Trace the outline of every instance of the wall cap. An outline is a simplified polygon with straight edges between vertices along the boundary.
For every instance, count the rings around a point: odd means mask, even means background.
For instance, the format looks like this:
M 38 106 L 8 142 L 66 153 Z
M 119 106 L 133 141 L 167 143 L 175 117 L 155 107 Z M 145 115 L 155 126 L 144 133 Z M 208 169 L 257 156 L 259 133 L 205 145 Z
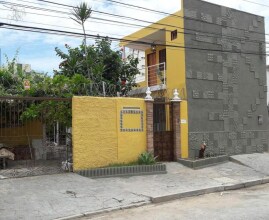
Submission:
M 178 90 L 176 89 L 175 89 L 173 94 L 174 96 L 172 100 L 170 101 L 173 102 L 181 102 L 182 100 L 179 96 Z
M 145 97 L 145 101 L 154 101 L 154 100 L 151 95 L 152 91 L 151 93 L 150 87 L 148 87 L 146 92 L 147 96 Z

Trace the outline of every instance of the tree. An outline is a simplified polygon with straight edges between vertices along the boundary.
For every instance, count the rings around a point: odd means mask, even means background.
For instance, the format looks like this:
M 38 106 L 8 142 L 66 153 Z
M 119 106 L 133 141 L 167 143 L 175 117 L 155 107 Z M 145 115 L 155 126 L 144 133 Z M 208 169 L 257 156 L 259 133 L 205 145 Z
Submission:
M 84 42 L 85 48 L 87 44 L 86 37 L 85 25 L 84 25 L 88 18 L 89 19 L 90 17 L 92 12 L 91 7 L 88 6 L 86 2 L 82 3 L 78 6 L 73 8 L 72 14 L 74 18 L 71 17 L 74 21 L 81 25 L 83 30 L 84 36 Z
M 91 7 L 88 6 L 87 3 L 83 2 L 78 6 L 73 8 L 73 11 L 71 12 L 73 16 L 73 17 L 70 18 L 74 20 L 74 21 L 81 25 L 83 30 L 84 36 L 84 42 L 83 42 L 85 50 L 85 61 L 87 62 L 88 57 L 87 48 L 87 40 L 85 28 L 85 23 L 90 17 L 92 12 Z M 89 69 L 87 69 L 89 76 L 90 77 Z
M 124 91 L 124 95 L 134 87 L 136 86 L 135 77 L 139 72 L 137 67 L 138 63 L 138 59 L 130 56 L 124 62 L 122 59 L 122 52 L 119 50 L 114 52 L 111 48 L 111 42 L 109 38 L 98 38 L 95 43 L 95 45 L 87 46 L 88 59 L 87 61 L 87 66 L 84 61 L 83 54 L 84 47 L 82 46 L 76 48 L 72 48 L 66 44 L 67 53 L 64 52 L 58 48 L 56 48 L 56 52 L 59 57 L 63 59 L 59 67 L 59 70 L 54 72 L 57 75 L 63 75 L 68 77 L 72 77 L 76 73 L 88 78 L 86 69 L 88 68 L 91 70 L 92 76 L 92 85 L 98 85 L 102 89 L 100 85 L 103 83 L 105 83 L 107 87 L 115 89 L 110 90 L 110 96 L 116 96 L 118 92 Z M 100 92 L 89 91 L 89 95 L 99 95 Z
M 30 73 L 26 73 L 20 69 L 16 71 L 18 51 L 12 60 L 10 60 L 6 57 L 7 66 L 0 68 L 0 96 L 20 96 L 43 97 L 55 97 L 70 98 L 75 95 L 88 95 L 88 90 L 87 88 L 91 81 L 81 74 L 74 74 L 70 76 L 60 75 L 56 75 L 52 77 L 45 74 L 33 71 Z M 40 119 L 48 125 L 57 121 L 66 126 L 71 126 L 71 110 L 70 103 L 50 101 L 34 102 L 21 116 L 21 120 L 35 120 Z M 23 83 L 26 79 L 30 81 L 31 88 L 25 91 Z

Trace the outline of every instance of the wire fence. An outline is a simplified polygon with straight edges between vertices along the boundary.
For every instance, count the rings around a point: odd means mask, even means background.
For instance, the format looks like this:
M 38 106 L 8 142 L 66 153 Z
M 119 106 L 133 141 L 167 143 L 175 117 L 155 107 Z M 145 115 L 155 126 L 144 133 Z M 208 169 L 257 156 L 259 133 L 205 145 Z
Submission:
M 71 109 L 71 99 L 60 99 L 41 97 L 37 98 L 33 97 L 0 97 L 0 150 L 2 154 L 2 159 L 4 156 L 9 160 L 5 160 L 5 165 L 0 157 L 0 175 L 7 177 L 18 177 L 35 175 L 48 174 L 63 172 L 61 166 L 65 161 L 67 166 L 72 160 L 72 153 L 71 130 L 67 124 L 62 122 L 61 114 L 57 115 L 57 112 L 61 111 L 60 107 Z M 24 113 L 27 112 L 32 114 L 34 113 L 30 111 L 32 106 L 40 106 L 42 103 L 50 108 L 48 113 L 46 109 L 45 109 L 43 114 L 37 116 L 33 119 L 27 119 L 23 118 Z M 55 119 L 50 122 L 51 114 L 56 115 Z M 8 169 L 1 170 L 3 167 Z M 13 157 L 7 157 L 11 155 Z

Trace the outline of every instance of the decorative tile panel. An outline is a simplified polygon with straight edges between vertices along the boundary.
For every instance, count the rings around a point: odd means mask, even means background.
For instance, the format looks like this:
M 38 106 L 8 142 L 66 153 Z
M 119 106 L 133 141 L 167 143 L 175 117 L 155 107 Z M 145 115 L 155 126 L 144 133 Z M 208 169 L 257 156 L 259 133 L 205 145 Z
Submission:
M 123 110 L 121 110 L 120 115 L 120 131 L 123 132 L 143 132 L 144 128 L 144 112 L 141 110 L 129 108 Z M 123 117 L 127 115 L 137 115 L 140 117 L 138 118 L 134 118 L 134 120 L 139 120 L 139 122 L 140 126 L 135 128 L 133 127 L 125 127 L 124 119 L 125 118 Z
M 197 11 L 192 10 L 188 9 L 184 9 L 185 16 L 188 17 L 193 18 L 197 18 Z
M 204 21 L 211 23 L 213 23 L 213 20 L 211 15 L 205 13 L 201 13 L 201 19 Z

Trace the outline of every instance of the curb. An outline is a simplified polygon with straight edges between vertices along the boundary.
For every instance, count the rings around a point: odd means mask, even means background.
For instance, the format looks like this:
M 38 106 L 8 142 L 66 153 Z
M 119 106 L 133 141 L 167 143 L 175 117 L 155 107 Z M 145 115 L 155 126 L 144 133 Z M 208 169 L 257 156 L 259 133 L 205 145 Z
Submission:
M 269 182 L 269 177 L 264 177 L 264 178 L 245 182 L 222 186 L 212 187 L 204 189 L 197 190 L 184 192 L 182 193 L 168 195 L 157 197 L 152 197 L 150 198 L 152 203 L 159 203 L 166 202 L 174 200 L 179 199 L 196 196 L 208 194 L 218 192 L 222 192 L 226 191 L 242 189 L 243 188 L 247 188 L 259 185 L 268 184 Z
M 238 183 L 229 185 L 213 187 L 202 189 L 190 191 L 174 194 L 156 197 L 150 197 L 150 201 L 138 203 L 121 207 L 113 208 L 90 212 L 86 212 L 84 213 L 66 217 L 54 219 L 57 220 L 67 220 L 85 217 L 90 217 L 103 214 L 125 209 L 129 209 L 143 206 L 151 204 L 155 204 L 172 201 L 175 200 L 180 199 L 197 196 L 214 193 L 241 189 L 243 188 L 247 188 L 259 185 L 268 184 L 269 182 L 269 178 L 268 176 L 264 177 L 265 178 L 255 180 L 247 181 L 242 183 Z
M 264 177 L 262 180 L 262 184 L 265 184 L 269 183 L 269 177 Z
M 227 155 L 220 155 L 218 156 L 205 158 L 196 160 L 184 159 L 178 159 L 177 162 L 187 167 L 191 168 L 195 170 L 201 169 L 212 166 L 223 163 L 229 162 L 229 156 Z
M 106 178 L 115 177 L 132 176 L 149 175 L 166 174 L 167 172 L 166 165 L 161 163 L 160 164 L 156 163 L 158 164 L 148 165 L 136 165 L 130 166 L 110 167 L 100 168 L 84 170 L 79 170 L 74 173 L 76 173 L 82 176 L 92 178 Z
M 159 203 L 166 202 L 178 199 L 186 198 L 187 197 L 192 197 L 207 194 L 211 193 L 224 191 L 224 187 L 222 186 L 218 186 L 216 187 L 212 187 L 204 189 L 202 189 L 180 193 L 168 195 L 156 197 L 152 197 L 150 198 L 152 203 Z
M 128 209 L 141 207 L 142 206 L 149 205 L 150 203 L 150 201 L 146 202 L 143 202 L 130 205 L 127 205 L 122 207 L 112 208 L 96 211 L 91 212 L 87 212 L 80 214 L 78 214 L 70 216 L 59 218 L 53 219 L 56 220 L 69 220 L 79 218 L 86 217 L 90 217 L 103 214 L 110 213 L 110 212 Z

